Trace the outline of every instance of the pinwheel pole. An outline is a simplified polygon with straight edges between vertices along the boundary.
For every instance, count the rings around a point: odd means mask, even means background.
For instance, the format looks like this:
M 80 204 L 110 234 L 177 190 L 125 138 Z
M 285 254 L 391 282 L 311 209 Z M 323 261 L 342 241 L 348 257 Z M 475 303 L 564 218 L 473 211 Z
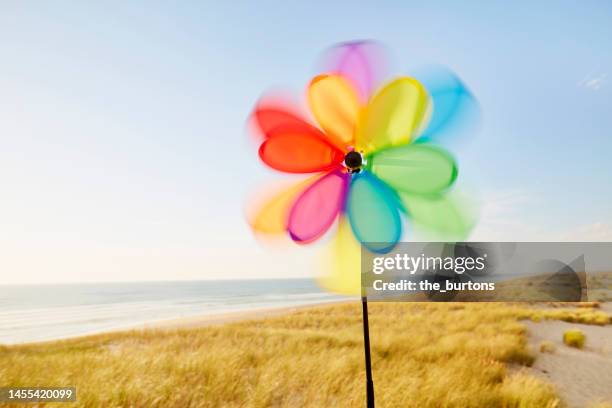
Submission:
M 362 313 L 364 344 L 365 367 L 366 373 L 366 388 L 367 408 L 374 408 L 375 404 L 373 379 L 372 375 L 370 346 L 369 333 L 369 325 L 367 299 L 367 295 L 365 289 L 362 285 L 361 293 Z M 360 172 L 363 164 L 363 157 L 361 153 L 351 150 L 346 155 L 343 162 L 348 171 L 348 173 L 352 175 Z
M 363 323 L 364 347 L 366 376 L 366 388 L 367 408 L 375 408 L 374 387 L 372 375 L 369 333 L 369 326 L 368 313 L 367 296 L 362 292 L 361 303 L 362 303 Z

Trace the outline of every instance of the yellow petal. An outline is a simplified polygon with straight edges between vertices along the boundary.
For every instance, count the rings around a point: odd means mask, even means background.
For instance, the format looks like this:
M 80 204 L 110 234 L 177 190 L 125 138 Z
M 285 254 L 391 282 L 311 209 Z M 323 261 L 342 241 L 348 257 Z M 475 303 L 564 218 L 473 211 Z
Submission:
M 409 143 L 414 136 L 421 128 L 428 115 L 428 109 L 429 99 L 426 91 L 422 84 L 412 77 L 401 77 L 384 86 L 371 100 L 360 118 L 356 134 L 356 144 L 358 149 L 367 153 L 387 147 L 402 145 Z
M 345 151 L 348 145 L 354 144 L 354 138 L 355 128 L 360 109 L 358 94 L 351 83 L 340 75 L 321 75 L 314 78 L 311 82 L 308 89 L 308 101 L 313 115 L 332 143 Z
M 287 233 L 287 225 L 289 213 L 293 204 L 297 198 L 306 188 L 317 180 L 322 177 L 322 173 L 314 176 L 295 184 L 288 186 L 285 185 L 281 188 L 276 188 L 272 191 L 261 193 L 257 199 L 255 204 L 250 205 L 247 209 L 247 219 L 251 227 L 256 233 L 271 234 L 283 234 Z
M 339 224 L 337 234 L 326 249 L 323 258 L 323 269 L 326 273 L 319 278 L 318 282 L 321 286 L 330 291 L 348 295 L 357 295 L 361 294 L 361 247 L 353 235 L 349 222 L 345 217 L 342 217 Z

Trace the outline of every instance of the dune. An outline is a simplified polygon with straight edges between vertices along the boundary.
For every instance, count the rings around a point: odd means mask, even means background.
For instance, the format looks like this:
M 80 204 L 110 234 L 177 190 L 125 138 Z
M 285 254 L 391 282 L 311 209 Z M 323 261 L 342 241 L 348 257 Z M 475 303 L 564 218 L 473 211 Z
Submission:
M 359 301 L 270 312 L 268 316 L 230 322 L 246 315 L 168 322 L 154 326 L 52 342 L 0 347 L 0 377 L 5 386 L 24 386 L 48 384 L 77 387 L 77 401 L 69 406 L 86 407 L 330 407 L 362 407 L 365 400 L 361 311 Z M 609 332 L 610 317 L 595 304 L 577 308 L 572 305 L 552 309 L 536 305 L 491 303 L 371 303 L 370 313 L 373 371 L 378 407 L 560 407 L 565 397 L 550 379 L 528 370 L 540 356 L 530 349 L 526 321 L 562 320 L 580 324 L 592 324 Z

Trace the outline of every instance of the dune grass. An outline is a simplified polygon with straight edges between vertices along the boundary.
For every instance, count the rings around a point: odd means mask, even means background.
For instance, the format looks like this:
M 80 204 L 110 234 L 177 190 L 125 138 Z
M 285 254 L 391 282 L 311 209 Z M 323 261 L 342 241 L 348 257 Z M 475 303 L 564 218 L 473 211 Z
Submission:
M 558 320 L 573 323 L 577 323 L 602 326 L 612 323 L 611 316 L 604 312 L 598 310 L 586 308 L 579 308 L 577 309 L 544 309 L 529 311 L 527 317 L 534 321 L 547 320 Z
M 51 404 L 47 406 L 118 407 L 361 407 L 365 404 L 361 311 L 359 301 L 349 303 L 301 310 L 285 316 L 196 329 L 119 332 L 63 341 L 0 348 L 0 382 L 7 386 L 77 386 L 78 401 L 74 404 Z M 552 386 L 507 366 L 530 365 L 534 358 L 528 350 L 524 327 L 519 319 L 563 318 L 562 309 L 552 316 L 547 310 L 533 310 L 521 305 L 437 303 L 370 303 L 370 317 L 373 369 L 378 407 L 558 407 L 560 402 Z M 593 309 L 573 309 L 567 312 L 573 319 L 593 321 Z

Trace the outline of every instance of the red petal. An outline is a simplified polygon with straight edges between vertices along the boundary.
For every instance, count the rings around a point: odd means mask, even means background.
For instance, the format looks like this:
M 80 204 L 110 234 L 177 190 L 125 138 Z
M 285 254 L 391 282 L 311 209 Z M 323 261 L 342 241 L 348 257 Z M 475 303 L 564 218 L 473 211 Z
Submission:
M 330 169 L 342 163 L 345 155 L 341 151 L 323 139 L 306 134 L 294 133 L 279 133 L 267 139 L 261 146 L 259 150 L 259 155 L 264 162 L 271 167 L 278 170 L 291 173 L 305 173 L 322 171 Z
M 267 107 L 262 107 L 255 110 L 254 115 L 255 121 L 264 137 L 269 138 L 279 134 L 288 134 L 286 133 L 308 135 L 324 139 L 325 135 L 319 129 L 305 121 L 297 115 L 287 110 L 281 108 Z

